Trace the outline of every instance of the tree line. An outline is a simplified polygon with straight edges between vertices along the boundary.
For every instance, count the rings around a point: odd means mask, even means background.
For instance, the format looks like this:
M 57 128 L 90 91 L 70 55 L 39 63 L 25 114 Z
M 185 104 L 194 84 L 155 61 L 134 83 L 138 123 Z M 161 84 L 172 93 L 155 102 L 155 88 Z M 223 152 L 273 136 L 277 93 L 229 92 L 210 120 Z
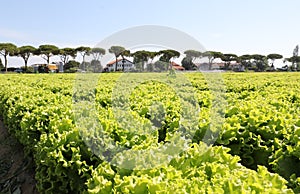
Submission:
M 27 70 L 29 58 L 33 56 L 39 56 L 43 58 L 48 65 L 50 62 L 50 58 L 54 56 L 59 56 L 61 61 L 65 67 L 71 68 L 70 60 L 75 59 L 78 54 L 82 56 L 81 70 L 86 68 L 85 56 L 92 56 L 92 63 L 96 70 L 96 66 L 101 66 L 100 60 L 106 53 L 106 49 L 98 47 L 93 48 L 85 46 L 81 46 L 76 48 L 59 48 L 54 45 L 41 45 L 37 48 L 29 45 L 18 47 L 11 43 L 0 43 L 0 54 L 4 59 L 4 66 L 6 72 L 7 69 L 8 56 L 13 57 L 19 57 L 23 58 L 25 71 Z M 208 51 L 202 52 L 195 50 L 187 50 L 184 52 L 185 56 L 181 62 L 182 66 L 187 70 L 192 70 L 200 68 L 196 66 L 196 61 L 204 58 L 208 59 L 207 65 L 208 65 L 207 69 L 211 70 L 214 62 L 217 59 L 223 60 L 224 64 L 223 69 L 228 70 L 233 62 L 239 63 L 244 69 L 254 69 L 258 71 L 264 71 L 268 68 L 274 68 L 274 61 L 278 59 L 283 59 L 282 55 L 274 53 L 268 55 L 252 54 L 254 55 L 247 54 L 239 56 L 235 54 L 218 52 L 216 51 Z M 171 49 L 158 51 L 152 51 L 140 50 L 133 53 L 121 46 L 111 46 L 108 50 L 108 52 L 114 55 L 116 60 L 121 56 L 123 60 L 127 57 L 133 57 L 133 62 L 140 71 L 144 71 L 146 67 L 146 71 L 152 71 L 157 68 L 163 70 L 167 70 L 170 68 L 169 63 L 180 56 L 179 52 Z M 293 56 L 284 59 L 284 62 L 290 62 L 293 64 L 288 68 L 293 69 L 299 69 L 300 57 L 298 54 L 298 44 L 293 52 Z M 154 57 L 159 57 L 159 60 L 154 63 L 153 62 Z M 117 63 L 115 63 L 114 71 L 117 71 Z M 0 59 L 0 68 L 2 62 Z M 124 64 L 123 69 L 124 71 Z
M 88 55 L 92 55 L 95 60 L 99 60 L 99 57 L 103 56 L 105 53 L 105 49 L 101 48 L 94 48 L 86 47 L 82 46 L 77 48 L 61 48 L 61 49 L 54 45 L 41 45 L 37 48 L 34 47 L 29 45 L 18 47 L 15 45 L 11 43 L 0 43 L 0 55 L 2 55 L 4 59 L 4 66 L 6 73 L 7 71 L 7 61 L 8 61 L 7 57 L 9 56 L 14 57 L 12 56 L 21 57 L 24 61 L 24 66 L 26 71 L 28 67 L 28 61 L 31 56 L 41 56 L 46 62 L 48 65 L 50 62 L 50 58 L 54 56 L 59 56 L 62 63 L 65 65 L 71 60 L 69 59 L 73 59 L 78 55 L 76 54 L 81 54 L 83 57 L 83 61 L 84 63 L 85 56 Z

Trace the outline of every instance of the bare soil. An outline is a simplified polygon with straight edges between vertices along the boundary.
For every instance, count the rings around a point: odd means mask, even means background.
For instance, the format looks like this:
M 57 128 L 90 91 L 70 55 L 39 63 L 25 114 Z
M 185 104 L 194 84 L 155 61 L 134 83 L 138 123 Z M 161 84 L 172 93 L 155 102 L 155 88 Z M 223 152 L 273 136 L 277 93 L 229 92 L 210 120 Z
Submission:
M 32 157 L 25 156 L 23 151 L 23 147 L 17 140 L 13 135 L 9 134 L 7 129 L 4 125 L 0 117 L 0 194 L 37 194 L 38 192 L 36 188 L 36 182 L 34 178 L 34 164 Z

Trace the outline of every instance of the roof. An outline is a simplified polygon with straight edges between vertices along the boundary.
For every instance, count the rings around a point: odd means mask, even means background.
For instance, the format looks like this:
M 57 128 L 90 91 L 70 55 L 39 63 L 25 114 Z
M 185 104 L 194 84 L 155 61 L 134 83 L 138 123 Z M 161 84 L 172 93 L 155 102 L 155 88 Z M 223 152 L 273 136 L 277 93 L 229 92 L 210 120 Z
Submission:
M 171 64 L 174 69 L 179 70 L 185 70 L 185 68 L 181 66 L 173 61 L 172 60 Z
M 116 60 L 115 60 L 108 62 L 107 65 L 111 65 L 116 63 Z M 123 60 L 123 58 L 118 58 L 117 61 L 118 62 Z M 124 58 L 126 61 L 132 63 L 132 62 L 125 58 Z
M 57 70 L 58 68 L 56 64 L 49 64 L 47 65 L 49 69 L 50 70 Z

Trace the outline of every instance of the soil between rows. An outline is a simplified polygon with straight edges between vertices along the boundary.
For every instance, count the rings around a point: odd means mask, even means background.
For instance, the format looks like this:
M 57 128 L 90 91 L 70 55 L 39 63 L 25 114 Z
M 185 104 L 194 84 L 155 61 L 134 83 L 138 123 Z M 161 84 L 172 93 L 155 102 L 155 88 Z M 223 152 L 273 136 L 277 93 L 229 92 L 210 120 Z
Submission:
M 4 125 L 2 120 L 0 117 L 0 194 L 38 194 L 36 187 L 36 182 L 34 178 L 35 173 L 34 169 L 33 158 L 24 156 L 23 147 L 17 140 L 13 135 L 9 134 L 7 129 Z

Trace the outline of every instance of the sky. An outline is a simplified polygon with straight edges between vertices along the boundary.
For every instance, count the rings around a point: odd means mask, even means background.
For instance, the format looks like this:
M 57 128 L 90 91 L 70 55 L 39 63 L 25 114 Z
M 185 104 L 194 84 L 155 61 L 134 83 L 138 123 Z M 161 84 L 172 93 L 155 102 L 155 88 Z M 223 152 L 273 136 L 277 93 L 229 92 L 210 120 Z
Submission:
M 88 0 L 84 1 L 74 0 L 24 0 L 1 0 L 0 13 L 0 42 L 11 42 L 18 46 L 29 45 L 37 47 L 42 44 L 54 44 L 61 48 L 66 47 L 75 47 L 84 45 L 93 47 L 104 39 L 119 31 L 136 26 L 149 25 L 157 25 L 170 27 L 184 32 L 196 39 L 208 50 L 219 51 L 225 53 L 234 53 L 238 55 L 247 54 L 263 54 L 278 53 L 290 58 L 296 45 L 300 43 L 300 27 L 299 23 L 300 15 L 300 1 L 292 0 L 209 0 L 205 1 L 201 0 L 116 0 L 112 1 L 106 0 Z M 17 63 L 22 63 L 21 59 L 11 59 L 7 66 L 13 66 Z M 44 61 L 39 57 L 33 57 L 28 63 Z

